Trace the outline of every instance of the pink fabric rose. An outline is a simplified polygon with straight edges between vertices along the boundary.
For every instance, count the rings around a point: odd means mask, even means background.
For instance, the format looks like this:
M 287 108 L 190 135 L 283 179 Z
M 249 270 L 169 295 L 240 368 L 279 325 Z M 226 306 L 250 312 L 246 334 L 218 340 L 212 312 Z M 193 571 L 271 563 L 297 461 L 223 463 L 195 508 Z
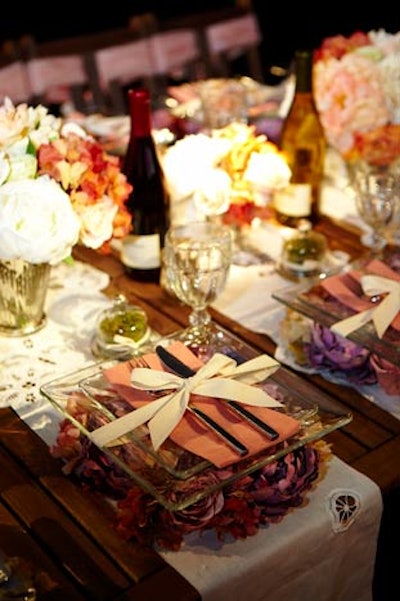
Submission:
M 400 366 L 395 365 L 377 355 L 371 355 L 370 363 L 374 370 L 379 384 L 386 394 L 395 396 L 396 395 L 400 395 Z

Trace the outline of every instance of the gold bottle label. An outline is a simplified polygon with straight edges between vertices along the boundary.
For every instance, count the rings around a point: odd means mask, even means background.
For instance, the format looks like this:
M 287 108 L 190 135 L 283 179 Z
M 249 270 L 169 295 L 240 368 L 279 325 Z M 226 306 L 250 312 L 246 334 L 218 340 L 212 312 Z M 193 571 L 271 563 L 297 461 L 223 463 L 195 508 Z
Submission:
M 306 217 L 311 214 L 312 198 L 312 191 L 311 184 L 305 183 L 301 183 L 297 184 L 290 184 L 282 190 L 275 192 L 274 197 L 274 207 L 277 212 L 290 217 Z

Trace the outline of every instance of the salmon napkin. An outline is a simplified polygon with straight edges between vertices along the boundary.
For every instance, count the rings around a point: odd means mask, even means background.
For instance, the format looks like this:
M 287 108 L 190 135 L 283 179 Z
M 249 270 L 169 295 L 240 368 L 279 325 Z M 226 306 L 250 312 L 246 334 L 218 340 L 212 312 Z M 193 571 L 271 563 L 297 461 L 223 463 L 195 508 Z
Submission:
M 275 441 L 271 441 L 253 426 L 235 413 L 221 398 L 213 398 L 194 393 L 190 393 L 190 402 L 195 404 L 247 446 L 249 454 L 245 457 L 249 457 L 278 444 L 300 431 L 300 423 L 292 417 L 271 408 L 283 405 L 257 387 L 253 387 L 255 392 L 265 395 L 268 406 L 253 406 L 246 403 L 246 408 L 278 431 L 280 435 Z M 221 468 L 239 462 L 242 458 L 196 417 L 187 411 L 184 412 L 169 436 L 177 445 L 209 461 L 217 467 Z M 152 403 L 157 403 L 158 399 L 150 401 L 147 393 L 132 385 L 132 362 L 127 361 L 118 364 L 104 371 L 104 375 L 113 389 L 136 409 L 147 407 L 150 411 Z M 174 342 L 167 348 L 171 353 L 196 371 L 205 366 L 182 342 Z M 114 443 L 112 438 L 114 426 L 118 426 L 117 422 L 128 419 L 136 411 L 90 433 L 93 441 L 101 446 Z M 144 357 L 149 367 L 153 370 L 169 373 L 163 366 L 155 353 L 149 353 Z M 268 356 L 271 363 L 270 374 L 280 365 Z M 204 383 L 206 391 L 208 382 L 214 383 L 212 378 Z M 232 381 L 232 385 L 240 387 L 241 383 Z M 137 369 L 133 372 L 141 374 L 144 369 Z M 168 403 L 164 406 L 163 411 L 168 410 Z M 268 357 L 263 354 L 258 359 Z M 154 371 L 153 378 L 158 375 Z M 125 427 L 124 432 L 130 431 Z M 108 434 L 105 438 L 102 433 Z M 242 364 L 238 369 L 246 365 Z

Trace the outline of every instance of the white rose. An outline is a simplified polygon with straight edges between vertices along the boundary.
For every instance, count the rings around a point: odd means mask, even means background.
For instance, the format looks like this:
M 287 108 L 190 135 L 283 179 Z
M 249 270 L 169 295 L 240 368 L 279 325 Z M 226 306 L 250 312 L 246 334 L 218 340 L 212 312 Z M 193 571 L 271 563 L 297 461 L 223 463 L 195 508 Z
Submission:
M 35 156 L 28 154 L 20 156 L 10 156 L 10 172 L 8 176 L 8 181 L 15 181 L 19 180 L 32 179 L 35 177 L 37 170 L 37 160 Z
M 9 98 L 5 98 L 3 105 L 0 106 L 0 148 L 7 149 L 11 152 L 10 147 L 17 143 L 21 142 L 26 147 L 30 139 L 36 148 L 41 143 L 47 142 L 52 139 L 59 137 L 59 132 L 61 125 L 61 119 L 49 114 L 47 108 L 41 105 L 33 107 L 23 103 L 15 106 Z
M 100 248 L 103 243 L 111 239 L 113 234 L 113 222 L 118 209 L 109 197 L 105 196 L 103 200 L 93 205 L 84 205 L 75 204 L 74 208 L 79 217 L 81 222 L 80 241 L 87 247 L 95 249 Z
M 167 183 L 170 196 L 172 201 L 184 199 L 192 195 L 197 189 L 202 188 L 204 181 L 204 172 L 213 169 L 230 148 L 232 143 L 230 141 L 221 139 L 213 139 L 205 134 L 195 134 L 187 136 L 176 142 L 173 146 L 168 149 L 163 158 L 163 168 Z
M 19 258 L 34 263 L 47 263 L 56 264 L 71 254 L 72 248 L 78 241 L 80 226 L 80 220 L 72 208 L 69 197 L 55 181 L 46 175 L 38 178 L 7 182 L 0 189 L 0 259 L 12 259 Z
M 221 169 L 213 169 L 203 173 L 203 186 L 195 192 L 194 197 L 195 206 L 203 215 L 219 215 L 225 213 L 229 208 L 231 200 L 231 180 L 228 174 Z
M 243 175 L 243 179 L 250 182 L 260 188 L 267 190 L 275 190 L 285 188 L 289 183 L 291 176 L 291 170 L 281 155 L 273 152 L 268 153 L 251 153 L 246 170 Z

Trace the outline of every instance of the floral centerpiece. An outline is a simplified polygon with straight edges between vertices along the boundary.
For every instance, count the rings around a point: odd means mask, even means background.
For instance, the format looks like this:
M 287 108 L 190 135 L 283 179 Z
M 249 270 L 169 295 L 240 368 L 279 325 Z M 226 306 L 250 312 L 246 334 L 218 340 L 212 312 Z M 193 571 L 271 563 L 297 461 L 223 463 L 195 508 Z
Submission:
M 392 34 L 380 30 L 367 32 L 356 32 L 347 38 L 341 35 L 326 38 L 315 53 L 314 76 L 314 90 L 316 102 L 328 142 L 333 148 L 337 149 L 345 161 L 354 163 L 361 161 L 367 164 L 381 166 L 389 165 L 400 157 L 400 33 Z
M 174 207 L 189 200 L 191 212 L 200 217 L 223 215 L 223 221 L 239 225 L 248 224 L 256 217 L 266 218 L 271 215 L 269 204 L 274 191 L 286 187 L 291 177 L 291 172 L 284 157 L 275 144 L 269 141 L 265 135 L 256 135 L 254 126 L 250 126 L 240 123 L 234 123 L 226 127 L 214 130 L 209 134 L 201 133 L 188 135 L 175 143 L 163 156 L 163 166 L 169 188 L 174 216 Z M 188 214 L 175 219 L 188 219 Z
M 17 336 L 31 334 L 45 325 L 44 305 L 51 266 L 71 257 L 73 247 L 78 243 L 103 252 L 108 251 L 110 238 L 126 236 L 131 226 L 131 217 L 125 205 L 132 188 L 120 170 L 118 158 L 107 154 L 102 146 L 76 125 L 64 124 L 41 105 L 34 107 L 23 104 L 16 106 L 7 97 L 0 109 L 0 332 L 6 335 Z
M 32 263 L 46 263 L 55 264 L 70 256 L 73 246 L 78 243 L 105 252 L 111 237 L 122 237 L 128 233 L 132 219 L 126 208 L 125 203 L 132 189 L 119 167 L 119 159 L 104 152 L 102 146 L 77 126 L 65 124 L 59 119 L 50 114 L 44 106 L 31 107 L 25 104 L 15 105 L 7 98 L 0 110 L 0 260 L 22 259 Z

